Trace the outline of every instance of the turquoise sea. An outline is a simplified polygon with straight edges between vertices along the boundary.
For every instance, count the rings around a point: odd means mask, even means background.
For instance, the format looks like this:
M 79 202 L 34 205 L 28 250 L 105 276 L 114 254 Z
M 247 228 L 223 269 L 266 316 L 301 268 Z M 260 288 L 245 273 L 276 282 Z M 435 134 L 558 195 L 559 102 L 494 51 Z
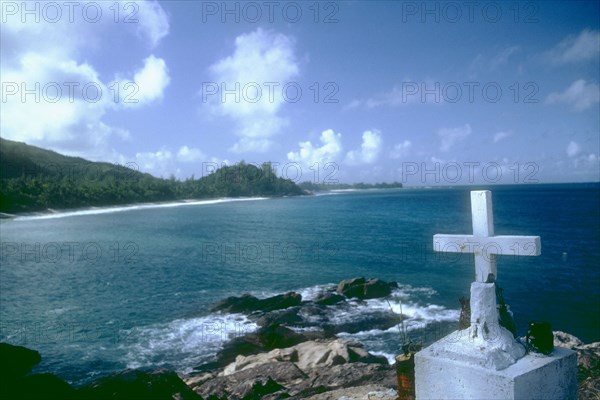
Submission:
M 308 299 L 320 290 L 347 278 L 361 276 L 397 281 L 400 285 L 390 301 L 370 300 L 343 311 L 332 309 L 329 324 L 359 319 L 373 309 L 401 309 L 409 318 L 406 324 L 412 337 L 428 344 L 453 328 L 458 317 L 459 297 L 467 295 L 475 273 L 471 255 L 446 255 L 432 252 L 432 236 L 437 233 L 471 233 L 469 190 L 486 188 L 447 187 L 339 192 L 294 198 L 260 199 L 90 210 L 1 221 L 0 314 L 0 340 L 37 349 L 44 359 L 38 370 L 53 372 L 76 384 L 125 367 L 169 367 L 184 373 L 211 359 L 224 342 L 234 336 L 257 328 L 243 315 L 210 314 L 209 306 L 224 297 L 248 292 L 263 297 L 294 290 Z M 569 331 L 587 342 L 600 340 L 600 185 L 594 184 L 492 186 L 496 234 L 539 235 L 543 244 L 541 257 L 499 256 L 498 281 L 512 310 L 520 334 L 524 335 L 529 320 L 548 320 L 555 330 Z M 364 343 L 372 351 L 390 357 L 399 350 L 398 329 L 373 330 L 366 326 L 364 331 L 346 335 Z

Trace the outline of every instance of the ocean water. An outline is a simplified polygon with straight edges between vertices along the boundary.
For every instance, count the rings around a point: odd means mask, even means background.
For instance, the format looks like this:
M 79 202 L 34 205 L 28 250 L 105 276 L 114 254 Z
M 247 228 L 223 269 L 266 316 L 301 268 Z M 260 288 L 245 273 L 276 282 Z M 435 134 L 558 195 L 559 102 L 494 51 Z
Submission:
M 222 345 L 232 337 L 257 329 L 244 315 L 210 314 L 209 307 L 223 297 L 248 293 L 263 297 L 294 290 L 309 299 L 345 278 L 364 276 L 400 282 L 389 301 L 371 300 L 329 310 L 325 321 L 312 321 L 313 325 L 359 321 L 374 310 L 401 312 L 409 317 L 405 324 L 413 340 L 430 343 L 454 328 L 459 314 L 459 297 L 467 296 L 474 273 L 473 256 L 433 253 L 432 236 L 436 233 L 471 233 L 469 188 L 442 188 L 339 192 L 295 198 L 199 202 L 168 206 L 143 206 L 102 209 L 1 221 L 0 314 L 0 340 L 38 350 L 44 358 L 37 370 L 53 372 L 76 384 L 125 367 L 168 367 L 184 373 L 211 359 Z M 496 234 L 540 235 L 543 255 L 536 257 L 499 256 L 498 281 L 511 308 L 520 334 L 525 334 L 528 321 L 543 320 L 586 341 L 600 341 L 600 188 L 599 184 L 492 186 Z M 340 335 L 361 341 L 372 351 L 392 358 L 401 346 L 397 327 L 380 331 L 366 326 L 362 332 Z

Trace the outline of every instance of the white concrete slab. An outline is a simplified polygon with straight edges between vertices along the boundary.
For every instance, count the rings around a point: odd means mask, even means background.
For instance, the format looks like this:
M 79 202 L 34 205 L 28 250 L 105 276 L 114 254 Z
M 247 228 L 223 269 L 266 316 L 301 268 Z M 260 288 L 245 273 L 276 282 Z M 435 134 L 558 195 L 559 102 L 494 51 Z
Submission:
M 457 354 L 448 351 L 450 344 L 457 343 L 457 338 L 463 337 L 466 333 L 457 331 L 423 350 L 415 355 L 416 399 L 518 399 L 529 400 L 538 399 L 551 400 L 576 399 L 577 383 L 576 375 L 577 367 L 576 353 L 571 350 L 558 347 L 548 356 L 532 353 L 528 354 L 501 371 L 483 366 L 472 358 L 477 358 L 477 352 L 464 348 L 467 354 Z M 485 359 L 487 351 L 482 351 Z

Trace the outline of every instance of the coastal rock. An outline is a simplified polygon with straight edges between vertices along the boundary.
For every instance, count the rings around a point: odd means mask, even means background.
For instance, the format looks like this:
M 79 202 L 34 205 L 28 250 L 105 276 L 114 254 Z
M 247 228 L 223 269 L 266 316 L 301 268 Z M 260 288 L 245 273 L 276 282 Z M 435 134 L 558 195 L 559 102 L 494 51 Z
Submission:
M 576 348 L 578 355 L 578 363 L 579 371 L 586 377 L 590 376 L 593 377 L 600 377 L 600 342 L 596 342 L 590 344 L 582 345 Z
M 598 400 L 600 397 L 600 378 L 592 378 L 590 377 L 578 382 L 578 400 Z
M 218 302 L 211 308 L 211 312 L 221 311 L 228 313 L 241 313 L 255 310 L 259 302 L 259 299 L 249 294 L 243 294 L 242 296 L 238 297 L 233 296 L 223 299 Z
M 596 400 L 600 399 L 600 342 L 585 344 L 578 338 L 571 334 L 559 331 L 554 332 L 554 346 L 566 347 L 575 350 L 577 354 L 578 371 L 577 373 L 578 385 L 578 400 Z
M 304 342 L 289 348 L 273 350 L 267 353 L 245 356 L 239 356 L 220 373 L 213 375 L 213 379 L 196 381 L 193 376 L 185 379 L 195 392 L 206 398 L 252 399 L 257 398 L 269 399 L 292 398 L 303 398 L 339 388 L 348 388 L 366 383 L 377 384 L 383 389 L 394 388 L 396 383 L 395 370 L 387 364 L 387 359 L 369 354 L 359 343 L 340 339 L 320 340 Z
M 40 354 L 36 351 L 20 346 L 16 346 L 5 343 L 0 343 L 0 399 L 6 399 L 51 400 L 55 399 L 60 400 L 75 398 L 75 390 L 67 383 L 55 375 L 47 373 L 39 374 L 30 374 L 34 366 L 38 364 L 41 360 Z
M 61 400 L 74 399 L 78 398 L 76 391 L 72 386 L 55 375 L 48 373 L 41 374 L 35 374 L 29 375 L 22 379 L 21 383 L 20 398 L 31 400 L 37 399 L 50 400 Z M 3 398 L 15 398 L 13 397 L 0 397 Z
M 281 324 L 289 325 L 300 324 L 303 320 L 299 313 L 301 309 L 298 305 L 297 307 L 292 307 L 282 310 L 273 311 L 268 313 L 263 314 L 256 319 L 256 323 L 260 326 L 277 325 L 283 325 Z
M 261 399 L 266 395 L 272 394 L 277 392 L 281 392 L 285 388 L 269 377 L 260 377 L 240 383 L 233 388 L 231 394 L 245 400 L 257 400 Z
M 583 342 L 578 338 L 568 333 L 560 331 L 554 331 L 554 341 L 553 339 L 554 346 L 565 347 L 570 349 L 574 349 L 579 346 L 583 345 Z
M 267 298 L 259 301 L 258 310 L 263 311 L 271 311 L 285 309 L 290 307 L 299 306 L 302 301 L 302 297 L 300 294 L 293 292 L 282 294 Z
M 341 295 L 348 297 L 355 297 L 362 296 L 364 292 L 364 286 L 366 282 L 364 276 L 359 278 L 353 278 L 344 280 L 339 283 L 337 287 L 336 292 Z
M 34 366 L 41 362 L 41 357 L 38 352 L 21 346 L 16 346 L 5 343 L 0 343 L 0 375 L 4 378 L 4 382 L 17 377 L 22 377 L 31 372 Z
M 233 363 L 226 366 L 223 372 L 224 376 L 231 375 L 237 372 L 253 368 L 263 364 L 267 364 L 279 362 L 294 362 L 297 367 L 304 372 L 308 372 L 314 369 L 355 362 L 387 364 L 387 359 L 384 357 L 376 356 L 369 353 L 358 343 L 336 338 L 335 340 L 317 340 L 304 342 L 289 348 L 273 350 L 267 353 L 245 356 L 238 356 Z
M 345 297 L 339 294 L 335 293 L 327 292 L 323 292 L 325 293 L 321 293 L 314 299 L 314 303 L 318 304 L 319 305 L 326 305 L 324 306 L 337 304 L 345 300 Z
M 269 352 L 246 356 L 237 356 L 234 362 L 231 363 L 225 367 L 222 373 L 223 376 L 231 375 L 237 372 L 256 367 L 260 365 L 281 362 L 293 362 L 298 361 L 298 351 L 292 347 L 291 348 L 281 349 L 276 349 Z
M 341 365 L 325 368 L 321 368 L 313 370 L 308 379 L 299 385 L 288 389 L 290 394 L 295 395 L 299 394 L 303 397 L 316 394 L 343 388 L 351 388 L 367 384 L 378 384 L 387 388 L 395 388 L 397 384 L 395 370 L 388 365 L 377 364 L 353 363 L 351 364 Z
M 256 334 L 261 345 L 267 350 L 278 348 L 283 348 L 292 346 L 307 340 L 304 336 L 288 328 L 278 325 L 268 325 L 270 326 L 261 327 Z
M 133 370 L 128 369 L 100 379 L 79 389 L 78 391 L 81 398 L 93 400 L 101 400 L 110 399 L 114 400 L 155 399 L 161 399 L 170 400 L 174 399 L 183 400 L 203 400 L 200 396 L 188 387 L 175 372 L 163 369 L 152 371 Z
M 307 377 L 294 363 L 284 361 L 282 362 L 269 362 L 232 374 L 218 376 L 199 385 L 193 385 L 191 378 L 186 378 L 186 382 L 196 393 L 207 398 L 212 398 L 211 396 L 228 399 L 229 398 L 241 398 L 243 393 L 246 396 L 253 392 L 248 389 L 254 387 L 255 392 L 260 390 L 267 391 L 271 394 L 278 391 L 283 390 L 282 382 L 290 385 L 297 384 L 307 379 Z M 268 382 L 273 381 L 277 386 Z M 262 387 L 257 385 L 257 381 Z
M 279 348 L 291 347 L 308 339 L 305 336 L 297 333 L 290 329 L 279 325 L 269 325 L 261 328 L 256 332 L 246 335 L 242 337 L 236 338 L 224 344 L 223 348 L 217 353 L 217 365 L 222 367 L 232 362 L 239 355 L 247 355 L 254 354 Z
M 339 333 L 343 332 L 350 333 L 356 333 L 367 330 L 375 329 L 386 330 L 397 325 L 402 322 L 403 317 L 400 315 L 388 312 L 378 311 L 373 311 L 363 319 L 345 322 L 333 326 L 334 333 Z
M 347 400 L 397 400 L 398 396 L 396 390 L 379 385 L 366 385 L 362 386 L 356 386 L 349 388 L 338 389 L 331 391 L 304 398 L 306 400 L 336 400 L 340 399 Z
M 338 284 L 336 292 L 349 298 L 368 299 L 380 298 L 390 295 L 392 288 L 397 287 L 397 283 L 393 282 L 388 283 L 379 279 L 371 279 L 367 280 L 363 277 L 355 278 L 344 280 Z
M 265 312 L 284 309 L 291 307 L 300 305 L 302 301 L 302 298 L 300 294 L 293 292 L 283 294 L 274 296 L 264 299 L 259 299 L 249 294 L 244 294 L 239 297 L 232 296 L 224 299 L 215 304 L 211 309 L 211 312 L 219 311 L 229 313 L 245 313 L 257 311 L 261 311 Z
M 378 357 L 372 355 L 362 348 L 360 344 L 340 339 L 333 340 L 321 340 L 305 342 L 293 347 L 298 352 L 298 360 L 296 363 L 301 370 L 306 371 L 319 367 L 326 367 L 353 362 L 369 362 L 387 364 L 385 357 Z

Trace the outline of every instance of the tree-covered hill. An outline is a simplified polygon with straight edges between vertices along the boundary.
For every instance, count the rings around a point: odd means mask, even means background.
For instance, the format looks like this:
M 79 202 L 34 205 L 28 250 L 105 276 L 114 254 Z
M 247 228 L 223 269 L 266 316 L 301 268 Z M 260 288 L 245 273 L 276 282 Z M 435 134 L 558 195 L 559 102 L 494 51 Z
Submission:
M 188 179 L 184 181 L 157 178 L 149 174 L 138 172 L 134 164 L 125 166 L 99 162 L 92 162 L 81 158 L 65 156 L 52 151 L 0 138 L 0 212 L 11 213 L 57 209 L 128 204 L 135 203 L 223 197 L 275 196 L 289 196 L 303 194 L 303 190 L 290 180 L 277 177 L 268 162 L 259 167 L 242 162 L 232 166 L 224 166 L 213 173 L 199 179 Z
M 394 189 L 403 187 L 402 183 L 397 182 L 389 183 L 381 182 L 383 183 L 355 183 L 351 184 L 341 183 L 317 183 L 306 181 L 299 184 L 300 188 L 311 192 L 318 191 L 340 190 L 357 189 Z

